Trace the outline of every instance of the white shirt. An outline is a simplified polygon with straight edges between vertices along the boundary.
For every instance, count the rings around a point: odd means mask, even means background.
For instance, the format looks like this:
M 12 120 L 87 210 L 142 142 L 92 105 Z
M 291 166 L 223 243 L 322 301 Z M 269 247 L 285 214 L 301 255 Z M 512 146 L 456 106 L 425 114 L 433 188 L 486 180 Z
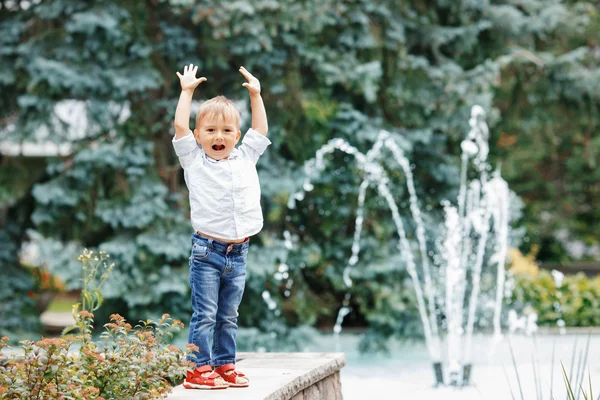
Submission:
M 207 235 L 232 241 L 241 240 L 257 233 L 263 228 L 263 218 L 260 203 L 261 194 L 258 176 L 255 165 L 259 157 L 270 143 L 269 139 L 250 128 L 244 137 L 240 146 L 232 151 L 228 158 L 218 161 L 208 157 L 197 142 L 191 131 L 185 136 L 178 139 L 173 138 L 173 146 L 183 168 L 185 181 L 188 188 L 193 229 Z

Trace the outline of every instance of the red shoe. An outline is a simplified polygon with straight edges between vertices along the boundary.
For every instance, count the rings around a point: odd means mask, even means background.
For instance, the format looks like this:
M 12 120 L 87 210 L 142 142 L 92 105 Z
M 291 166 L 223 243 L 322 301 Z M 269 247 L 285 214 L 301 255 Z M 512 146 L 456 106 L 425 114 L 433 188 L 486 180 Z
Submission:
M 217 373 L 213 372 L 210 365 L 206 365 L 198 368 L 193 371 L 188 371 L 183 386 L 187 389 L 202 389 L 206 390 L 219 389 L 227 389 L 230 385 Z M 209 376 L 202 376 L 202 374 L 206 373 L 211 372 Z
M 218 374 L 228 383 L 229 387 L 236 387 L 240 388 L 249 386 L 248 378 L 245 378 L 245 374 L 235 370 L 235 364 L 227 364 L 220 367 L 215 368 L 214 372 Z M 238 383 L 237 377 L 244 377 L 247 381 L 243 383 Z

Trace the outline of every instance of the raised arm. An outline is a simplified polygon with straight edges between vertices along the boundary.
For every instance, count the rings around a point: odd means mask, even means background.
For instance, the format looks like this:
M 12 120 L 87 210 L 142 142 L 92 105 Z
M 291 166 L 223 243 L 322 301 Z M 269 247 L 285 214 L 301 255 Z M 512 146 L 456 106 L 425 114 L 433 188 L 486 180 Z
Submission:
M 241 84 L 249 90 L 252 115 L 252 128 L 264 136 L 266 136 L 268 131 L 268 126 L 266 112 L 262 98 L 260 94 L 261 90 L 259 80 L 251 74 L 242 66 L 238 71 L 249 81 Z
M 196 79 L 197 66 L 190 64 L 189 66 L 185 66 L 183 75 L 176 71 L 177 76 L 179 77 L 182 90 L 180 95 L 175 114 L 174 122 L 175 134 L 175 138 L 178 139 L 187 135 L 190 131 L 189 127 L 190 111 L 194 89 L 201 83 L 208 80 L 204 77 Z

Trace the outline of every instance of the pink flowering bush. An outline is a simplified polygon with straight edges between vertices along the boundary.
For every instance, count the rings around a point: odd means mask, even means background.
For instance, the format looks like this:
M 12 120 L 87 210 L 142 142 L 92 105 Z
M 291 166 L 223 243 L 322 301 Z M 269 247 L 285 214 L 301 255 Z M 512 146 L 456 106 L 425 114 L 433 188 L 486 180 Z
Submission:
M 105 269 L 99 280 L 83 275 L 85 284 L 82 293 L 82 303 L 75 305 L 73 311 L 76 323 L 65 330 L 60 338 L 44 338 L 38 341 L 23 341 L 19 343 L 23 354 L 7 356 L 2 351 L 8 347 L 8 337 L 0 338 L 0 399 L 82 399 L 91 400 L 114 399 L 160 399 L 170 392 L 173 385 L 182 380 L 191 365 L 185 360 L 187 353 L 194 350 L 191 345 L 184 351 L 175 346 L 169 344 L 168 340 L 183 327 L 183 323 L 165 314 L 157 321 L 142 321 L 134 327 L 118 314 L 112 314 L 98 341 L 92 341 L 93 317 L 92 311 L 98 308 L 101 302 L 100 287 L 112 267 L 99 268 L 85 263 L 103 263 L 105 255 L 96 256 L 87 250 L 80 257 L 86 274 L 95 274 Z M 81 304 L 86 308 L 79 311 Z

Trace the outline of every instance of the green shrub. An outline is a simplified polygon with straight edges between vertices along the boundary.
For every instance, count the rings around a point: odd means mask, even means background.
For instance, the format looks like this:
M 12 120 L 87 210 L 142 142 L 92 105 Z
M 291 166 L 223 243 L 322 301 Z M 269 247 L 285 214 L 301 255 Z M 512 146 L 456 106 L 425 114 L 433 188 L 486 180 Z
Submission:
M 600 277 L 589 278 L 582 273 L 574 275 L 566 275 L 558 287 L 551 273 L 545 270 L 541 270 L 536 273 L 514 273 L 515 285 L 510 301 L 512 305 L 519 307 L 530 306 L 538 315 L 537 323 L 541 326 L 548 325 L 554 326 L 561 320 L 565 321 L 565 326 L 576 327 L 600 326 Z
M 18 263 L 19 248 L 18 238 L 21 232 L 16 223 L 0 223 L 0 336 L 17 334 L 22 335 L 24 331 L 32 331 L 40 329 L 39 314 L 36 309 L 35 296 L 35 283 L 29 271 Z
M 182 379 L 189 365 L 185 360 L 186 353 L 174 346 L 166 345 L 164 338 L 184 326 L 180 321 L 172 320 L 167 313 L 157 322 L 146 321 L 133 328 L 118 314 L 111 315 L 111 322 L 106 324 L 101 341 L 97 343 L 91 340 L 93 314 L 81 310 L 77 315 L 77 324 L 82 328 L 83 334 L 58 338 L 46 338 L 36 342 L 21 341 L 22 356 L 9 358 L 0 368 L 0 399 L 40 398 L 47 399 L 75 398 L 80 399 L 155 399 L 170 391 L 172 386 Z M 7 345 L 8 337 L 2 337 L 0 344 L 0 357 L 4 357 L 1 350 Z
M 175 346 L 169 345 L 168 340 L 183 327 L 181 321 L 173 319 L 166 313 L 157 321 L 147 320 L 134 327 L 118 314 L 111 315 L 110 322 L 104 325 L 104 330 L 97 342 L 92 340 L 94 311 L 100 306 L 102 299 L 100 288 L 112 269 L 104 260 L 109 257 L 104 253 L 95 254 L 86 250 L 79 258 L 83 265 L 83 281 L 82 302 L 73 306 L 74 325 L 66 329 L 60 338 L 44 338 L 38 341 L 20 341 L 23 355 L 6 357 L 2 353 L 8 342 L 8 337 L 3 337 L 0 341 L 0 399 L 85 399 L 90 400 L 113 399 L 156 399 L 171 391 L 172 386 L 182 380 L 186 372 L 192 365 L 185 360 L 187 353 L 194 349 L 190 344 L 185 352 Z M 65 333 L 76 331 L 71 336 Z

